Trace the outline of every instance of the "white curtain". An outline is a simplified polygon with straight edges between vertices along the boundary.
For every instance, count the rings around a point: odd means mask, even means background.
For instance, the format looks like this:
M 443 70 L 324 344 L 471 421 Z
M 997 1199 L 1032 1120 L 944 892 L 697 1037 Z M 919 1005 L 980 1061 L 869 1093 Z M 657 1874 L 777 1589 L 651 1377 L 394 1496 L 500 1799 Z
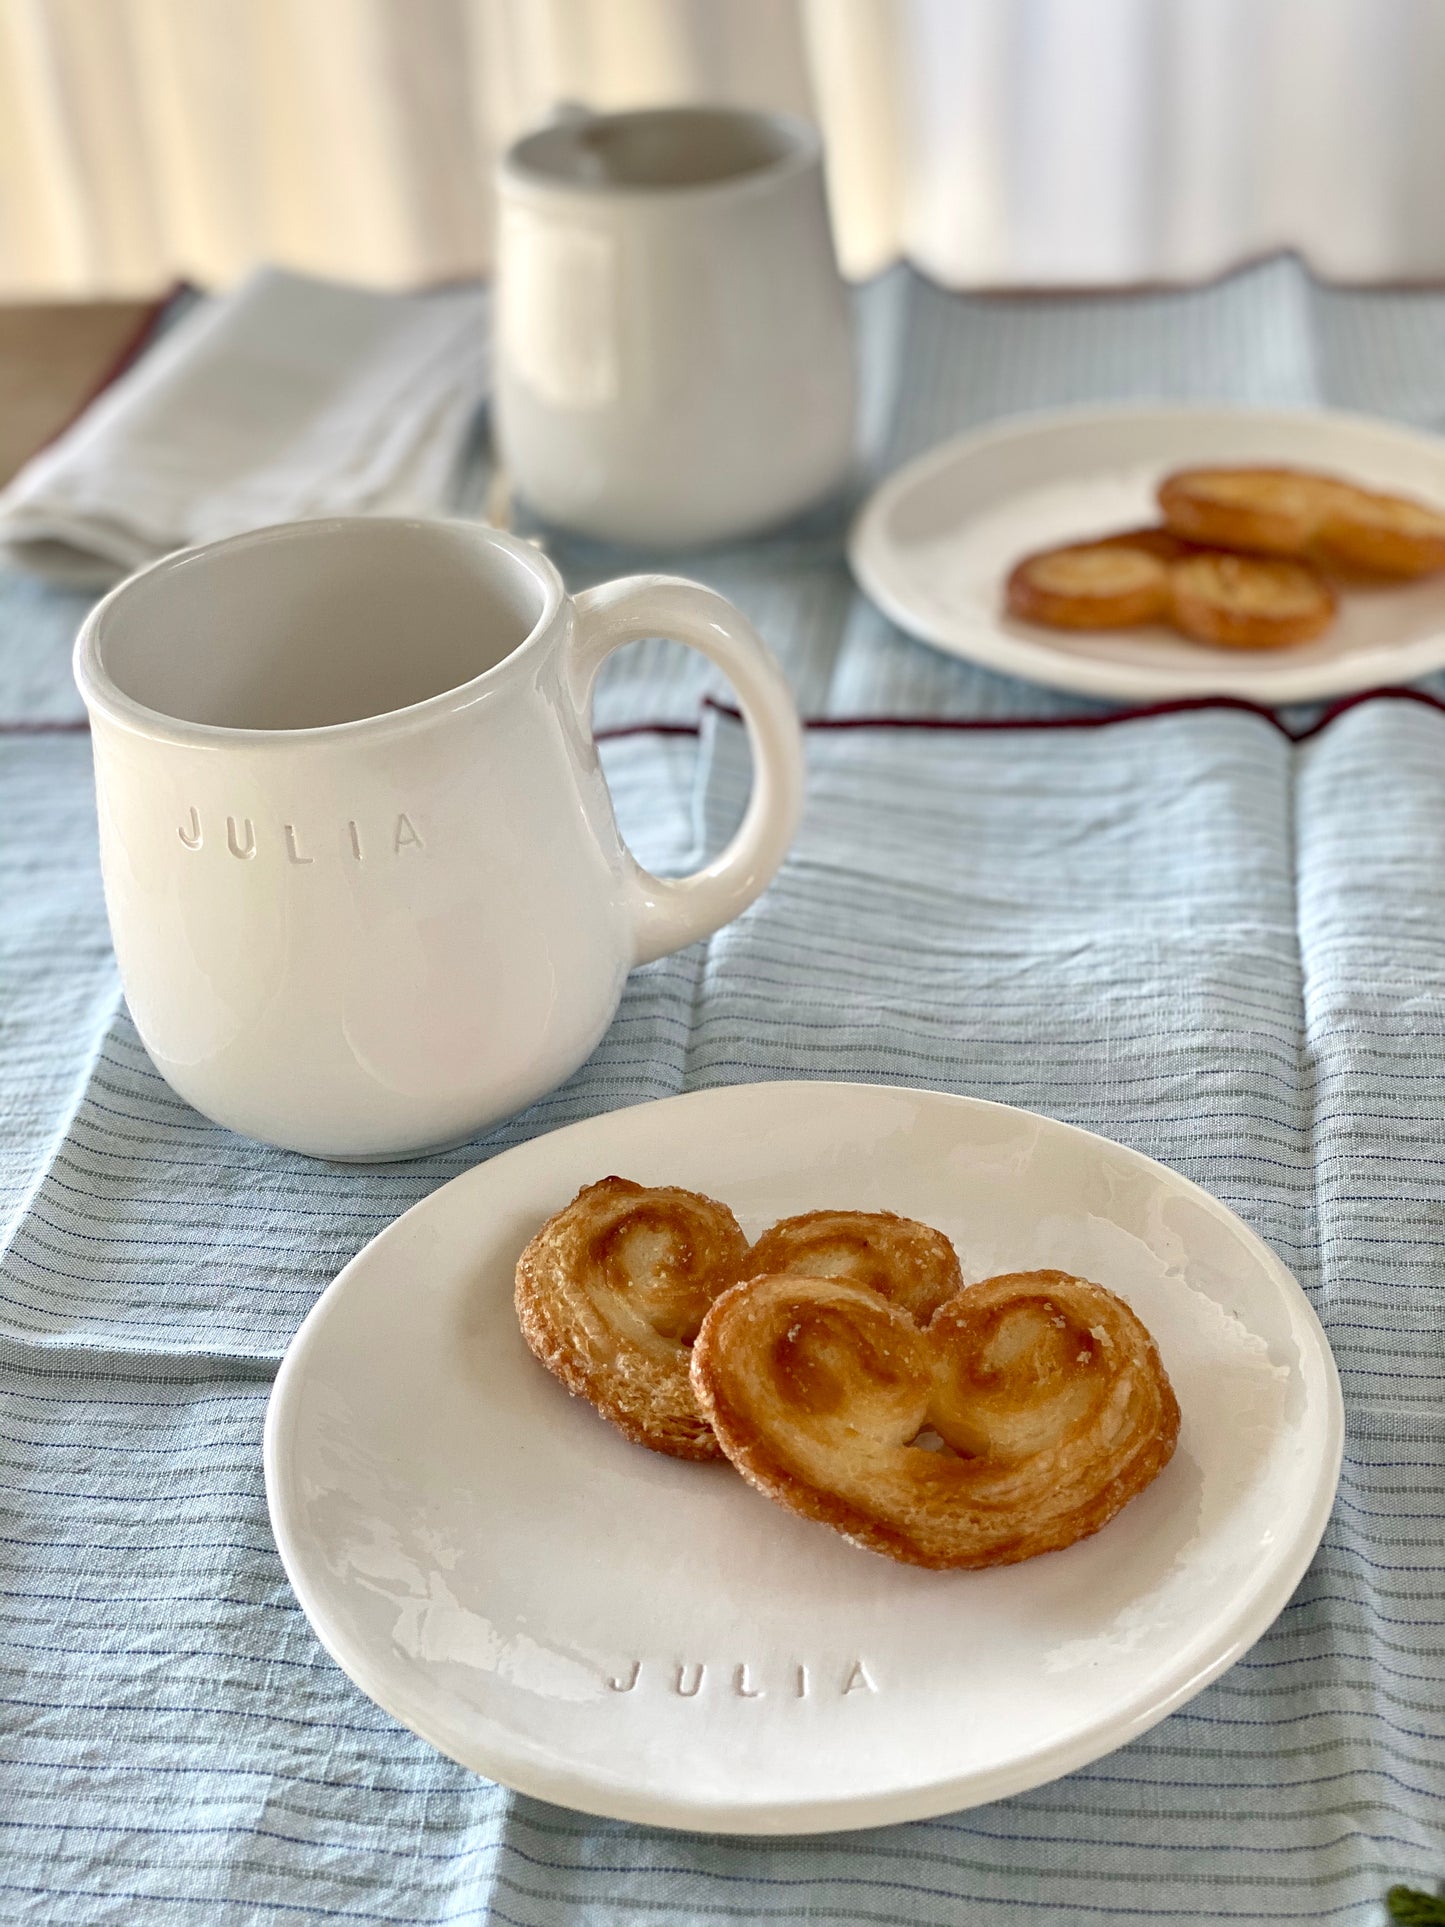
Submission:
M 0 0 L 0 295 L 149 291 L 177 275 L 222 286 L 262 259 L 383 285 L 410 285 L 486 270 L 492 237 L 490 171 L 499 147 L 568 98 L 603 108 L 702 97 L 812 113 L 826 131 L 839 252 L 848 273 L 864 277 L 903 255 L 950 286 L 1051 285 L 1193 278 L 1282 245 L 1300 248 L 1323 273 L 1349 279 L 1445 276 L 1445 0 Z

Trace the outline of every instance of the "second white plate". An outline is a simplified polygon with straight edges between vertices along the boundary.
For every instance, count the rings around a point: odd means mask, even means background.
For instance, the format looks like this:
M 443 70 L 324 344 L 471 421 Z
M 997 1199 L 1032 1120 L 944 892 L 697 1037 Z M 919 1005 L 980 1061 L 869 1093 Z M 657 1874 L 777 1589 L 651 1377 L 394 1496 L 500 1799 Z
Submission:
M 710 1831 L 800 1832 L 910 1819 L 1000 1797 L 1063 1774 L 1135 1736 L 1198 1691 L 1244 1651 L 1283 1606 L 1319 1542 L 1335 1489 L 1343 1434 L 1338 1384 L 1324 1335 L 1290 1274 L 1233 1214 L 1180 1176 L 1112 1142 L 1017 1109 L 937 1093 L 854 1084 L 776 1082 L 716 1089 L 601 1116 L 522 1145 L 454 1180 L 403 1216 L 353 1260 L 318 1302 L 286 1354 L 267 1415 L 265 1473 L 276 1541 L 297 1596 L 328 1651 L 375 1701 L 458 1761 L 521 1790 L 596 1814 Z M 888 1562 L 762 1499 L 726 1465 L 683 1465 L 628 1443 L 535 1362 L 519 1335 L 511 1298 L 515 1258 L 538 1225 L 586 1183 L 609 1173 L 704 1190 L 730 1203 L 751 1236 L 782 1215 L 830 1205 L 893 1209 L 937 1225 L 954 1240 L 969 1280 L 1007 1269 L 1057 1267 L 1099 1280 L 1127 1299 L 1154 1333 L 1184 1413 L 1179 1447 L 1164 1473 L 1095 1538 L 1025 1564 L 981 1573 L 931 1573 Z
M 1030 550 L 1159 521 L 1153 490 L 1169 469 L 1205 463 L 1264 463 L 1326 469 L 1445 507 L 1445 438 L 1345 413 L 1178 406 L 1079 411 L 1017 419 L 947 442 L 896 472 L 871 496 L 854 525 L 848 555 L 860 585 L 892 620 L 919 638 L 986 667 L 1058 688 L 1137 702 L 1227 694 L 1267 704 L 1325 698 L 1419 677 L 1445 666 L 1445 574 L 1398 587 L 1346 591 L 1331 631 L 1314 642 L 1274 651 L 1223 650 L 1192 643 L 1159 625 L 1091 633 L 1055 631 L 1016 621 L 1002 613 L 1003 584 L 1013 564 Z

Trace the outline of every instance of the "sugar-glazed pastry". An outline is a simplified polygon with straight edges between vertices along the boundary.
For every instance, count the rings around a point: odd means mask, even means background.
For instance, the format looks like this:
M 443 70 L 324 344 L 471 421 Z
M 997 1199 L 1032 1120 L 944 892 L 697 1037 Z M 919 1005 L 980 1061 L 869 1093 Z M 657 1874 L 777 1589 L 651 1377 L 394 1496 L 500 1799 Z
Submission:
M 1064 1547 L 1097 1531 L 1155 1478 L 1173 1454 L 1179 1426 L 1178 1405 L 1150 1334 L 1124 1302 L 1097 1285 L 1052 1270 L 997 1277 L 957 1293 L 923 1329 L 876 1293 L 850 1284 L 791 1274 L 751 1278 L 719 1297 L 704 1320 L 692 1353 L 693 1388 L 725 1454 L 749 1482 L 782 1505 L 835 1528 L 857 1544 L 905 1562 L 936 1569 L 998 1566 Z
M 847 1281 L 874 1290 L 922 1323 L 964 1286 L 954 1247 L 942 1233 L 920 1222 L 888 1212 L 822 1210 L 784 1219 L 762 1234 L 748 1254 L 747 1269 L 752 1274 L 798 1273 Z
M 1169 529 L 1184 538 L 1213 548 L 1285 555 L 1304 554 L 1325 516 L 1335 487 L 1333 479 L 1310 471 L 1261 467 L 1215 468 L 1198 467 L 1179 471 L 1165 478 L 1158 488 L 1158 501 Z
M 1153 620 L 1168 623 L 1192 640 L 1235 648 L 1271 648 L 1312 639 L 1327 629 L 1336 611 L 1336 596 L 1314 567 L 1302 560 L 1202 549 L 1163 530 L 1143 529 L 1026 557 L 1011 572 L 1006 594 L 1008 612 L 1016 617 L 1063 629 L 1126 627 Z
M 584 1398 L 629 1438 L 654 1450 L 683 1459 L 706 1460 L 720 1456 L 707 1423 L 698 1411 L 689 1380 L 690 1346 L 712 1301 L 743 1275 L 748 1242 L 729 1208 L 701 1194 L 670 1187 L 648 1188 L 615 1175 L 583 1188 L 569 1205 L 543 1225 L 518 1259 L 514 1300 L 522 1332 L 533 1353 L 575 1394 Z
M 1088 630 L 1123 628 L 1169 618 L 1169 557 L 1159 553 L 1157 545 L 1107 538 L 1042 551 L 1023 557 L 1012 570 L 1005 588 L 1005 608 L 1012 617 L 1054 628 Z
M 1164 478 L 1157 495 L 1169 529 L 1179 536 L 1212 547 L 1298 557 L 1307 556 L 1325 566 L 1378 577 L 1410 578 L 1445 568 L 1445 513 L 1413 498 L 1367 489 L 1330 475 L 1307 470 L 1243 467 L 1184 469 Z
M 1337 606 L 1333 592 L 1315 570 L 1303 562 L 1279 558 L 1202 551 L 1175 564 L 1170 570 L 1171 620 L 1191 640 L 1243 650 L 1273 648 L 1310 640 L 1322 634 L 1332 622 Z
M 1445 513 L 1408 498 L 1339 484 L 1335 489 L 1325 521 L 1312 546 L 1312 553 L 1322 566 L 1376 578 L 1413 578 L 1445 568 Z

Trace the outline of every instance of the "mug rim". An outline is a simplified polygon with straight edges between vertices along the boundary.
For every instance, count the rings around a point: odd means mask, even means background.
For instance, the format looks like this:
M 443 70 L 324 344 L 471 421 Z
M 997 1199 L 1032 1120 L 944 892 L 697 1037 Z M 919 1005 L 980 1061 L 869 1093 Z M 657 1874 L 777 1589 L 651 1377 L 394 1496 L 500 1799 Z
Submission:
M 559 116 L 518 136 L 504 151 L 497 164 L 498 183 L 503 189 L 553 199 L 577 198 L 595 206 L 619 200 L 640 206 L 753 194 L 776 186 L 779 181 L 821 166 L 823 140 L 816 124 L 801 115 L 722 102 L 675 102 L 628 109 L 584 112 Z M 564 178 L 544 172 L 526 160 L 526 149 L 572 126 L 623 126 L 703 115 L 766 128 L 787 137 L 788 150 L 743 172 L 693 182 L 625 182 Z
M 89 715 L 152 738 L 209 747 L 230 744 L 250 749 L 390 733 L 411 728 L 467 708 L 516 671 L 523 657 L 534 653 L 550 631 L 567 596 L 560 574 L 550 559 L 532 543 L 485 523 L 457 517 L 379 516 L 336 516 L 292 519 L 172 551 L 128 575 L 93 606 L 80 626 L 72 654 L 72 675 Z M 177 570 L 198 557 L 247 546 L 265 547 L 289 535 L 381 530 L 452 530 L 505 552 L 536 576 L 543 591 L 543 607 L 533 627 L 502 659 L 476 675 L 425 698 L 378 714 L 288 729 L 194 722 L 144 703 L 124 692 L 109 674 L 100 655 L 100 636 L 109 613 L 140 583 Z

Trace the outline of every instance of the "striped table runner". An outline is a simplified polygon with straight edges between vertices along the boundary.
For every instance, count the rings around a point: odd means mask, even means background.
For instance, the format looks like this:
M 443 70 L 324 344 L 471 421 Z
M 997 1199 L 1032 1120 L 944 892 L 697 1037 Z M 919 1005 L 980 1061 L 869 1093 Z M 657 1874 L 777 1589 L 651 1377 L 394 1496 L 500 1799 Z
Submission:
M 958 1927 L 961 1922 L 1378 1921 L 1385 1886 L 1445 1874 L 1445 1265 L 1445 713 L 1428 692 L 1276 720 L 1227 704 L 1129 721 L 968 668 L 907 641 L 850 590 L 836 517 L 688 564 L 761 621 L 810 710 L 808 814 L 788 865 L 760 903 L 712 941 L 634 973 L 609 1036 L 569 1084 L 476 1145 L 402 1166 L 342 1170 L 260 1149 L 200 1121 L 155 1076 L 118 999 L 95 872 L 87 748 L 63 674 L 77 603 L 0 579 L 0 1607 L 0 1918 L 67 1923 L 360 1922 L 570 1927 L 812 1920 L 861 1927 Z M 1243 1215 L 1297 1272 L 1331 1333 L 1350 1427 L 1342 1494 L 1320 1555 L 1277 1625 L 1228 1675 L 1133 1746 L 1036 1793 L 925 1824 L 807 1840 L 717 1840 L 594 1821 L 510 1795 L 446 1762 L 359 1695 L 319 1649 L 285 1584 L 266 1523 L 258 1440 L 274 1361 L 327 1278 L 395 1213 L 480 1157 L 571 1119 L 688 1088 L 783 1075 L 926 1084 L 1031 1106 L 1135 1145 L 1204 1184 Z M 871 460 L 885 464 L 985 414 L 1058 400 L 1160 394 L 1342 402 L 1429 423 L 1445 417 L 1445 298 L 1330 293 L 1278 263 L 1199 293 L 1086 301 L 959 301 L 895 275 L 863 296 Z M 745 742 L 704 670 L 656 645 L 620 663 L 599 704 L 619 817 L 646 862 L 680 870 L 727 834 L 747 789 Z M 558 550 L 574 585 L 640 563 L 576 544 Z

